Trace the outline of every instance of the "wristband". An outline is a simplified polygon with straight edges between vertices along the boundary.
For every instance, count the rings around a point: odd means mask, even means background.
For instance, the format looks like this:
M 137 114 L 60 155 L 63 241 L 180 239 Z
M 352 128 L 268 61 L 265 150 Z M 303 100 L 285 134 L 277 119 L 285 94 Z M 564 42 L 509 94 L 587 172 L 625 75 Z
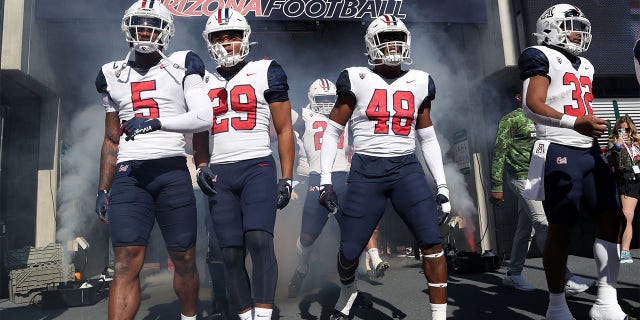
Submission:
M 567 114 L 563 114 L 562 118 L 560 120 L 560 127 L 564 128 L 573 129 L 574 129 L 574 126 L 577 119 L 577 117 L 568 115 Z

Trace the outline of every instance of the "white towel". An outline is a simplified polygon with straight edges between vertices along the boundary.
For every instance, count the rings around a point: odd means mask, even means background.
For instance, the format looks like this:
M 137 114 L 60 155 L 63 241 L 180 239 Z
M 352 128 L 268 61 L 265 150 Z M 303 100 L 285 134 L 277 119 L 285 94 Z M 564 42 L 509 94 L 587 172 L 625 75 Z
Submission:
M 545 164 L 548 148 L 550 141 L 544 140 L 537 140 L 533 147 L 529 170 L 523 197 L 527 199 L 541 201 L 545 199 L 544 184 Z

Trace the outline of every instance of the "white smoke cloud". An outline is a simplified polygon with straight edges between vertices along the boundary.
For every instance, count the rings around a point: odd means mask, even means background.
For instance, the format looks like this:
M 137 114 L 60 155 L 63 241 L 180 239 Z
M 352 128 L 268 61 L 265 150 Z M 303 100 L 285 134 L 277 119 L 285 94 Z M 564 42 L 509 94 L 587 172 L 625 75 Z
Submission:
M 78 236 L 86 236 L 90 226 L 98 221 L 94 213 L 94 204 L 97 187 L 100 156 L 99 152 L 104 132 L 104 112 L 100 106 L 92 105 L 80 110 L 71 121 L 68 128 L 69 132 L 69 140 L 63 140 L 64 145 L 69 146 L 62 151 L 61 160 L 62 177 L 59 190 L 58 207 L 58 229 L 56 237 L 58 241 L 64 243 Z

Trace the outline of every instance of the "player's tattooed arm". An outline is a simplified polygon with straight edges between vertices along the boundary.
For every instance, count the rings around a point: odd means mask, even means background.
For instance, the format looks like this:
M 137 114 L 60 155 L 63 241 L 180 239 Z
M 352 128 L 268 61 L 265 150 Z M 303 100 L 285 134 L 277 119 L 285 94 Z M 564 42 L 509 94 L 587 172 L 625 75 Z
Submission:
M 116 170 L 115 168 L 117 159 L 119 140 L 121 134 L 119 122 L 119 118 L 116 112 L 107 112 L 105 119 L 105 133 L 101 151 L 99 185 L 99 190 L 109 190 L 111 186 Z

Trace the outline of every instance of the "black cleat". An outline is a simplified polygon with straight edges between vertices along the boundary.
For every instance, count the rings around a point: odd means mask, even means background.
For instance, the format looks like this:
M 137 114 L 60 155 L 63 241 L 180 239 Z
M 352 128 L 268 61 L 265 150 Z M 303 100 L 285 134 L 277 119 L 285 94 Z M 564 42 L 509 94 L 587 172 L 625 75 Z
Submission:
M 334 310 L 331 315 L 329 319 L 332 320 L 347 320 L 350 318 L 346 315 L 345 315 L 341 312 L 337 310 Z
M 289 283 L 288 288 L 288 298 L 295 298 L 297 297 L 299 293 L 304 279 L 306 275 L 296 270 L 293 275 Z
M 212 313 L 207 317 L 203 319 L 207 320 L 228 320 L 229 318 L 227 313 L 228 305 L 226 299 L 215 299 L 213 302 L 213 308 Z
M 386 270 L 390 268 L 390 264 L 389 263 L 385 261 L 382 261 L 376 266 L 374 274 L 376 278 L 379 278 L 384 276 Z

